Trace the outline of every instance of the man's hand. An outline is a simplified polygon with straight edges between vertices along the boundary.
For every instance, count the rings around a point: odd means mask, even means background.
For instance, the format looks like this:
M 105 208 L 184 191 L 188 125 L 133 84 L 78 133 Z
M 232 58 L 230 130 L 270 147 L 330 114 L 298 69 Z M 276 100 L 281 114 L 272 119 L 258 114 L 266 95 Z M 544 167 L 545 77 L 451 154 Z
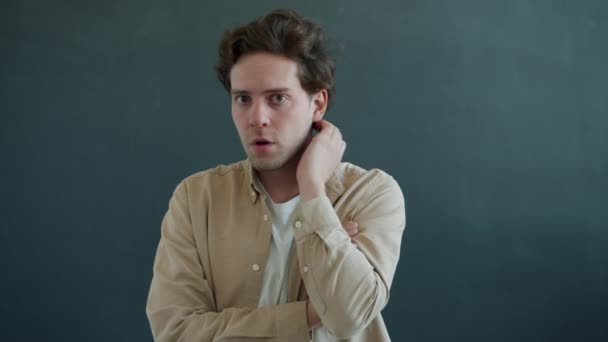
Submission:
M 325 120 L 321 120 L 315 124 L 315 128 L 320 132 L 314 136 L 304 152 L 298 164 L 296 175 L 301 197 L 303 202 L 312 199 L 325 193 L 325 184 L 329 179 L 339 164 L 346 148 L 346 144 L 342 139 L 342 135 L 337 127 Z
M 358 234 L 358 223 L 357 223 L 353 221 L 348 221 L 343 227 L 345 231 L 346 231 L 350 238 L 352 238 Z

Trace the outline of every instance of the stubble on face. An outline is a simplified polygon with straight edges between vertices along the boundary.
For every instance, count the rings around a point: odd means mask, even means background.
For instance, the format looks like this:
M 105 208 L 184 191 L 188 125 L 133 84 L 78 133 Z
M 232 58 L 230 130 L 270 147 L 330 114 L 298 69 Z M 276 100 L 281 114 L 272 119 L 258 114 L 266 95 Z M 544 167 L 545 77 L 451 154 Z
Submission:
M 277 149 L 276 155 L 256 155 L 256 152 L 246 148 L 247 155 L 254 169 L 261 172 L 275 171 L 292 164 L 297 167 L 297 163 L 302 155 L 310 140 L 310 134 L 305 134 L 299 141 L 290 148 L 286 150 L 286 147 L 279 142 L 273 148 Z M 247 146 L 245 142 L 243 146 Z
M 246 94 L 249 101 L 268 101 L 268 105 L 258 108 L 248 107 L 248 104 L 241 106 L 233 100 L 233 117 L 245 151 L 253 167 L 259 171 L 274 171 L 284 168 L 296 168 L 311 133 L 312 117 L 311 98 L 301 86 L 298 76 L 298 66 L 296 62 L 285 57 L 262 52 L 243 56 L 231 71 L 232 93 L 237 95 Z M 275 144 L 266 149 L 256 149 L 251 143 L 255 137 L 264 137 Z M 284 91 L 276 89 L 285 89 L 288 103 L 284 105 L 270 102 L 275 89 L 278 95 Z

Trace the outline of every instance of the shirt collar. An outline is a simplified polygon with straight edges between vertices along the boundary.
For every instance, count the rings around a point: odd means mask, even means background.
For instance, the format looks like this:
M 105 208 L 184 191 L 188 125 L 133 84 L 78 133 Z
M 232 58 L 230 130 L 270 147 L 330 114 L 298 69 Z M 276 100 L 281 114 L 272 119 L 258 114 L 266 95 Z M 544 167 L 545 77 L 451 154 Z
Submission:
M 344 173 L 344 167 L 340 164 L 336 170 L 325 184 L 326 194 L 333 205 L 339 196 L 344 192 L 344 186 L 340 180 L 343 179 Z M 255 178 L 254 170 L 249 159 L 242 160 L 243 169 L 245 172 L 246 183 L 249 196 L 252 203 L 255 203 L 259 196 L 263 191 L 254 180 Z

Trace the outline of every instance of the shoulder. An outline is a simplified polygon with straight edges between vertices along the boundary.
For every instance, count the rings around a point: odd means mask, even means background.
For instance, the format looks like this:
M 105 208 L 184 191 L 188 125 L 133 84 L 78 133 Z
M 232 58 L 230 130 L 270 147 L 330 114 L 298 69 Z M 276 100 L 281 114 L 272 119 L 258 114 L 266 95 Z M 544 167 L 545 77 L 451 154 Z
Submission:
M 203 170 L 190 175 L 185 178 L 178 184 L 177 188 L 184 188 L 188 191 L 193 190 L 210 189 L 219 189 L 223 188 L 244 182 L 246 169 L 245 171 L 244 161 L 241 161 L 226 165 L 222 164 L 209 169 Z
M 396 180 L 388 173 L 378 168 L 366 169 L 357 165 L 347 162 L 342 162 L 339 167 L 336 173 L 336 177 L 345 189 L 350 189 L 354 187 L 364 188 L 366 190 L 376 190 L 387 187 L 395 189 L 400 189 L 400 188 Z
M 343 210 L 349 213 L 349 217 L 361 220 L 365 217 L 391 217 L 396 220 L 398 226 L 405 227 L 405 199 L 404 194 L 396 180 L 388 173 L 380 169 L 375 168 L 368 170 L 353 164 L 343 162 L 340 167 L 337 173 L 342 189 L 340 196 L 339 203 Z

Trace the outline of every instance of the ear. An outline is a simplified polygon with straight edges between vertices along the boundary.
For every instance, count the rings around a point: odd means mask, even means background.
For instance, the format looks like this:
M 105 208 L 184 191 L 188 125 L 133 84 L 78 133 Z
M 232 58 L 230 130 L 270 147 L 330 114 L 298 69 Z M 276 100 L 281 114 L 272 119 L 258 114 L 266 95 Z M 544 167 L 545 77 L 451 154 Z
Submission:
M 321 121 L 327 109 L 328 101 L 328 93 L 326 89 L 323 89 L 312 95 L 313 117 L 313 122 Z

